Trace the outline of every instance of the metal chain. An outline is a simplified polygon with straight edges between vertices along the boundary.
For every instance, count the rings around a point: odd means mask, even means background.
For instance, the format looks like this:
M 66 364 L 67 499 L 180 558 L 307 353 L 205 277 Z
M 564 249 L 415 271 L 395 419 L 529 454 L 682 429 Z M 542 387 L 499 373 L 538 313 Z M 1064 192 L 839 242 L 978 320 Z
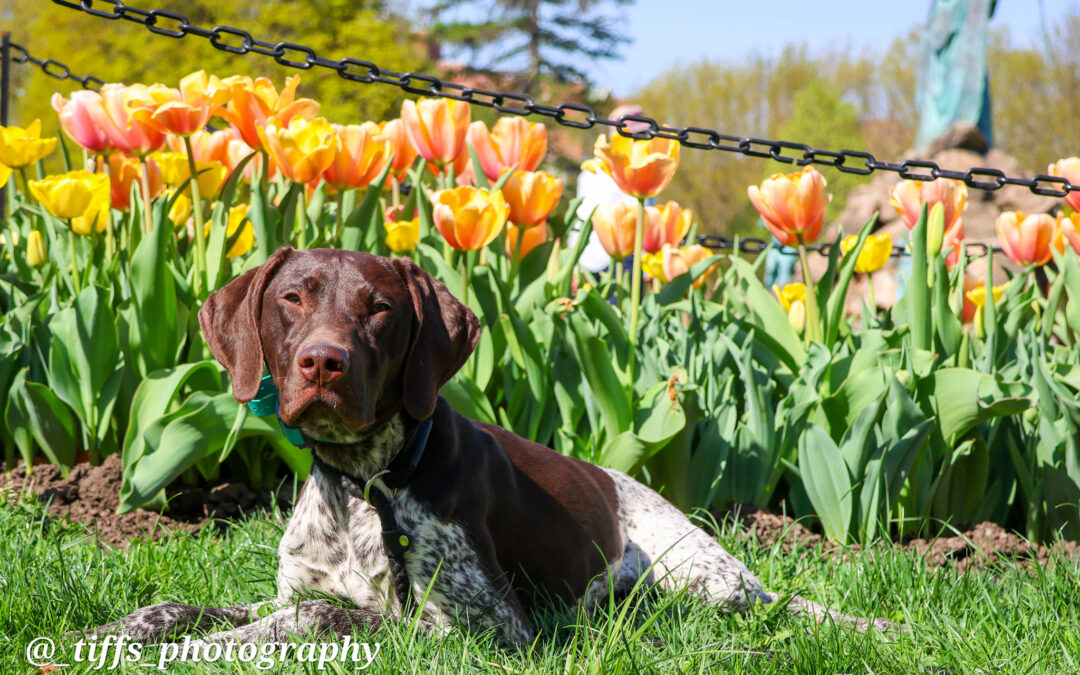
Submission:
M 15 63 L 24 64 L 28 63 L 40 67 L 45 74 L 60 80 L 72 80 L 78 82 L 84 89 L 97 90 L 106 83 L 99 78 L 90 75 L 82 76 L 73 74 L 67 65 L 52 59 L 41 60 L 34 57 L 23 46 L 13 43 L 9 43 L 10 59 Z
M 129 6 L 119 0 L 51 0 L 56 4 L 110 20 L 122 19 L 141 24 L 154 33 L 180 39 L 190 35 L 206 38 L 217 49 L 239 55 L 254 53 L 270 57 L 283 66 L 307 70 L 317 66 L 331 70 L 344 79 L 364 83 L 380 83 L 398 87 L 408 93 L 437 96 L 495 109 L 503 114 L 547 116 L 562 126 L 588 130 L 598 125 L 614 128 L 621 135 L 640 140 L 659 138 L 674 140 L 689 148 L 719 150 L 801 166 L 814 164 L 832 167 L 844 173 L 868 175 L 876 171 L 896 171 L 902 178 L 923 181 L 946 178 L 962 181 L 970 188 L 993 191 L 1008 185 L 1021 186 L 1041 196 L 1063 197 L 1080 188 L 1063 177 L 1039 174 L 1031 178 L 1009 177 L 1000 169 L 974 167 L 964 171 L 945 170 L 932 161 L 910 160 L 894 163 L 880 161 L 868 152 L 848 150 L 832 151 L 815 149 L 807 144 L 729 135 L 707 128 L 666 126 L 645 115 L 625 115 L 616 120 L 598 116 L 591 106 L 567 102 L 552 106 L 534 102 L 530 96 L 519 93 L 492 91 L 445 81 L 430 75 L 409 72 L 400 73 L 384 69 L 372 62 L 354 58 L 329 59 L 319 56 L 313 48 L 290 42 L 268 42 L 257 39 L 245 30 L 223 25 L 208 28 L 192 25 L 185 15 L 160 9 L 145 10 Z M 626 125 L 631 122 L 648 125 L 644 130 L 631 131 Z M 107 5 L 112 9 L 99 9 L 94 6 Z
M 728 249 L 733 250 L 737 248 L 740 253 L 758 254 L 774 248 L 787 255 L 798 255 L 797 249 L 764 239 L 751 237 L 742 237 L 737 240 L 717 235 L 698 235 L 697 243 L 707 248 L 718 250 Z M 965 242 L 963 252 L 970 259 L 985 257 L 991 250 L 996 254 L 1003 253 L 1004 249 L 980 242 Z M 821 244 L 804 247 L 808 252 L 815 252 L 827 258 L 830 254 L 834 244 L 826 242 Z M 894 245 L 889 257 L 905 257 L 910 256 L 910 251 L 903 246 Z

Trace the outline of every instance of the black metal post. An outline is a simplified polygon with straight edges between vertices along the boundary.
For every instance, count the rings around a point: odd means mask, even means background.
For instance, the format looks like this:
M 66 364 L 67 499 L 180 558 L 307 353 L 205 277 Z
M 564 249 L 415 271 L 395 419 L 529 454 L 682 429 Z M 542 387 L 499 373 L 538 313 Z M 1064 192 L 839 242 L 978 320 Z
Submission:
M 8 126 L 10 85 L 10 34 L 7 30 L 0 34 L 0 126 Z M 7 186 L 0 188 L 0 218 L 6 219 L 6 208 Z

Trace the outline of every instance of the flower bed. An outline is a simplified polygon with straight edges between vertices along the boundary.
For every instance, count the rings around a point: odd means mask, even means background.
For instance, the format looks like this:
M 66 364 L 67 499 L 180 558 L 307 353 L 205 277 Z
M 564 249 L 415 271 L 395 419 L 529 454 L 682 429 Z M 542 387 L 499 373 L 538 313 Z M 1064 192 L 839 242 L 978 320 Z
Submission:
M 563 181 L 539 169 L 546 155 L 546 128 L 517 117 L 471 123 L 468 106 L 445 100 L 406 101 L 399 120 L 341 126 L 317 117 L 318 103 L 296 96 L 297 77 L 280 90 L 264 79 L 211 77 L 200 71 L 181 80 L 179 88 L 121 84 L 53 99 L 70 144 L 41 136 L 38 123 L 0 132 L 0 179 L 12 182 L 0 273 L 0 438 L 9 466 L 17 455 L 30 465 L 39 454 L 66 471 L 84 450 L 94 462 L 121 453 L 120 511 L 162 503 L 166 485 L 230 476 L 258 488 L 272 484 L 287 470 L 305 476 L 311 456 L 287 442 L 272 419 L 254 417 L 231 397 L 226 376 L 208 352 L 194 315 L 210 292 L 263 260 L 279 246 L 333 247 L 412 257 L 475 310 L 485 328 L 478 350 L 443 391 L 457 410 L 573 456 L 636 474 L 683 508 L 786 504 L 789 512 L 814 518 L 832 541 L 868 541 L 889 533 L 914 533 L 930 523 L 995 522 L 1041 539 L 1055 531 L 1080 538 L 1080 458 L 1077 446 L 1080 403 L 1080 237 L 1071 201 L 1060 216 L 1005 214 L 998 223 L 1003 248 L 1025 271 L 1007 280 L 968 278 L 963 243 L 964 185 L 948 181 L 900 182 L 892 198 L 910 227 L 907 291 L 895 307 L 845 316 L 844 300 L 852 277 L 881 267 L 892 242 L 870 237 L 874 222 L 831 250 L 826 274 L 811 280 L 804 247 L 820 236 L 828 195 L 825 179 L 813 169 L 771 177 L 747 192 L 773 235 L 800 252 L 806 282 L 768 291 L 758 278 L 765 256 L 715 255 L 693 242 L 695 215 L 673 203 L 646 207 L 677 171 L 680 147 L 675 141 L 601 137 L 584 169 L 609 177 L 630 199 L 585 213 L 563 195 Z M 592 229 L 617 264 L 594 275 L 577 266 Z M 56 152 L 70 171 L 32 180 L 35 163 Z M 1075 174 L 1079 159 L 1052 166 L 1051 173 Z

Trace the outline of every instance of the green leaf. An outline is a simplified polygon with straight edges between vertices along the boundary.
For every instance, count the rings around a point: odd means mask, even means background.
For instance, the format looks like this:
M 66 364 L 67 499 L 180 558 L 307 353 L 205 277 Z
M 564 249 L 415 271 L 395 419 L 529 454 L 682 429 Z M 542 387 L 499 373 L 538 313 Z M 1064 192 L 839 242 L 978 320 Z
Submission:
M 599 338 L 579 312 L 571 311 L 568 315 L 573 348 L 579 364 L 591 391 L 593 399 L 598 406 L 608 439 L 613 439 L 631 428 L 633 418 L 629 402 L 622 386 L 621 379 L 614 369 L 610 353 L 605 342 Z
M 383 218 L 380 208 L 380 198 L 392 164 L 388 162 L 376 180 L 369 185 L 360 204 L 354 209 L 345 222 L 340 247 L 347 250 L 359 250 L 365 234 L 376 228 L 382 227 Z M 416 189 L 423 191 L 424 187 L 418 185 Z
M 851 478 L 839 449 L 826 431 L 810 423 L 798 444 L 798 467 L 804 488 L 822 524 L 827 538 L 835 542 L 846 543 L 853 513 L 853 500 Z
M 825 345 L 830 346 L 835 343 L 843 317 L 843 312 L 848 290 L 858 256 L 868 236 L 876 224 L 879 215 L 875 213 L 859 232 L 856 244 L 844 257 L 836 286 L 831 289 L 825 306 L 826 328 Z M 835 250 L 839 247 L 834 245 L 829 251 Z
M 961 368 L 943 368 L 933 372 L 918 385 L 919 399 L 928 402 L 930 409 L 936 417 L 944 441 L 950 447 L 955 446 L 960 438 L 981 422 L 993 417 L 1015 415 L 1031 407 L 1034 401 L 1030 398 L 1031 388 L 1021 382 L 1004 383 L 992 376 Z

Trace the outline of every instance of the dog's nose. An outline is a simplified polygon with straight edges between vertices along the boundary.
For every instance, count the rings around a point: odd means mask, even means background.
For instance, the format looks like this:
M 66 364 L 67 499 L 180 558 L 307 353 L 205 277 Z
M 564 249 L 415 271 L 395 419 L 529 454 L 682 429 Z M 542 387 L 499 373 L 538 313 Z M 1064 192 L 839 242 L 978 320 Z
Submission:
M 297 357 L 297 364 L 305 379 L 314 383 L 328 384 L 344 375 L 347 371 L 349 363 L 348 356 L 345 350 L 337 346 L 316 343 L 308 345 L 301 350 Z

